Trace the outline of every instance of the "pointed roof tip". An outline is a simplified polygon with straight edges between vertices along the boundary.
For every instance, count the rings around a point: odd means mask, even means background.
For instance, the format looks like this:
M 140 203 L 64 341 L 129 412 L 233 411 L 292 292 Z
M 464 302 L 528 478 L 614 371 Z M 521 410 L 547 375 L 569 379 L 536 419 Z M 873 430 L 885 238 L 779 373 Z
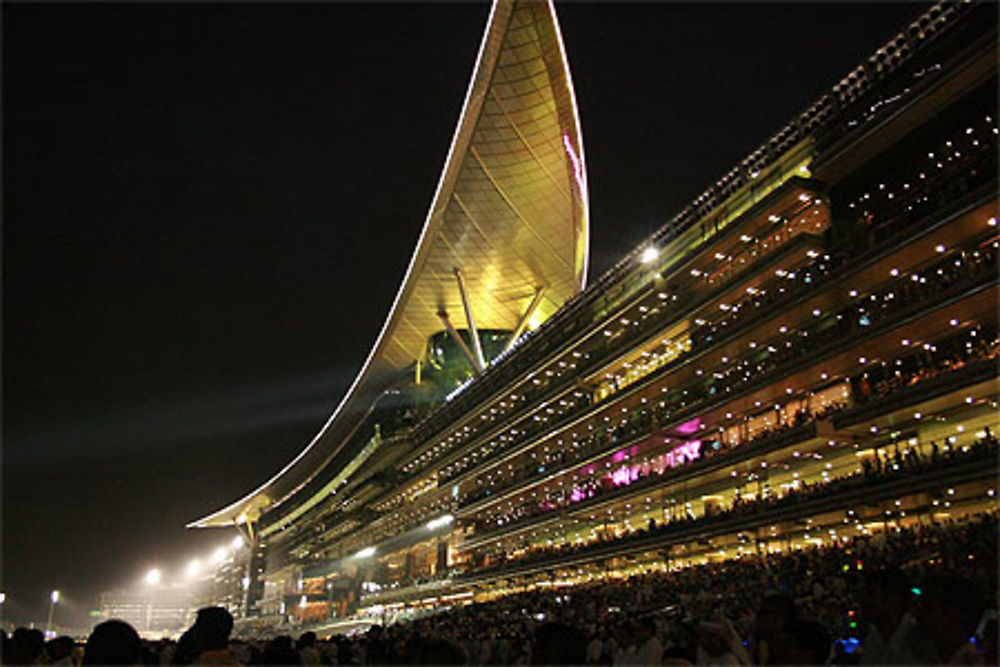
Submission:
M 286 502 L 328 465 L 344 466 L 356 453 L 360 426 L 370 406 L 397 376 L 422 355 L 428 338 L 442 329 L 438 310 L 462 313 L 461 296 L 452 270 L 459 267 L 465 276 L 467 295 L 480 329 L 514 330 L 527 308 L 535 308 L 535 321 L 544 321 L 585 286 L 589 257 L 589 202 L 582 133 L 568 64 L 552 1 L 494 0 L 448 155 L 418 242 L 386 321 L 362 368 L 334 413 L 305 449 L 272 478 L 245 497 L 205 517 L 188 523 L 188 527 L 228 526 Z M 539 288 L 544 288 L 544 296 L 535 303 Z M 316 495 L 303 502 L 320 502 Z

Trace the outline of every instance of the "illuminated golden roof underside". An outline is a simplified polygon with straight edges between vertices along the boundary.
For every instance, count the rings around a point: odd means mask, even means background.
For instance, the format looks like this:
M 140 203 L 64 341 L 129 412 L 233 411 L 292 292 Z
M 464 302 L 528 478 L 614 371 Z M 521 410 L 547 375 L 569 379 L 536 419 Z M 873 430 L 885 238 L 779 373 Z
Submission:
M 460 268 L 477 328 L 514 330 L 539 289 L 542 295 L 532 319 L 540 323 L 584 287 L 588 253 L 588 211 L 585 163 L 572 84 L 553 8 L 550 2 L 495 2 L 452 145 L 418 244 L 387 320 L 362 369 L 329 421 L 303 452 L 272 479 L 245 498 L 189 526 L 198 527 L 220 526 L 255 518 L 263 508 L 285 501 L 339 454 L 373 402 L 395 377 L 421 357 L 428 337 L 444 328 L 438 312 L 446 311 L 456 328 L 466 327 L 455 270 Z

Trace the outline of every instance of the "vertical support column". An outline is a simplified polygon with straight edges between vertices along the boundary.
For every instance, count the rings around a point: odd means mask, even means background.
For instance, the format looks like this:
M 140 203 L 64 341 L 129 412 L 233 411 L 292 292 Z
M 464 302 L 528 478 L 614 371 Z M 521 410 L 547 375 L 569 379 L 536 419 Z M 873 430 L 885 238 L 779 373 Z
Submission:
M 474 320 L 461 271 L 457 266 L 453 270 L 455 275 L 463 306 L 477 364 L 477 369 L 480 373 L 484 369 L 486 364 L 482 349 L 481 343 Z
M 417 569 L 416 566 L 416 557 L 412 550 L 408 550 L 405 555 L 404 573 L 408 580 L 414 578 Z
M 436 560 L 435 571 L 438 573 L 448 571 L 448 535 L 443 536 L 439 536 L 436 541 Z

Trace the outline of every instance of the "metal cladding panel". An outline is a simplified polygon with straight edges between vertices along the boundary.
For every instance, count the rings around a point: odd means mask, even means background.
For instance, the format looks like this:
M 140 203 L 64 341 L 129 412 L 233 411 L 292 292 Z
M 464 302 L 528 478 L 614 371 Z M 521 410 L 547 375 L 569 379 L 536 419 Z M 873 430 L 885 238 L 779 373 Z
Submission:
M 427 338 L 443 329 L 438 311 L 447 312 L 455 326 L 464 327 L 464 315 L 454 269 L 462 272 L 477 328 L 514 330 L 538 288 L 546 290 L 535 316 L 543 321 L 584 287 L 589 247 L 586 172 L 577 111 L 568 66 L 551 2 L 495 2 L 451 148 L 419 241 L 388 318 L 364 366 L 331 418 L 304 451 L 277 475 L 248 496 L 192 524 L 196 527 L 220 526 L 253 519 L 264 509 L 286 501 L 327 465 L 343 466 L 353 453 L 344 448 L 377 396 L 404 370 L 422 356 Z

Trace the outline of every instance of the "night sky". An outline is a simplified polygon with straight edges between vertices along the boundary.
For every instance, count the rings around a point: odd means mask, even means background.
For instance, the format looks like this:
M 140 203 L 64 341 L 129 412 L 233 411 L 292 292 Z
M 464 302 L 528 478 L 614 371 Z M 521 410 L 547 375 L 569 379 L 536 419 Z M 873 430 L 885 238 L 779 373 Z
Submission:
M 183 525 L 243 495 L 277 471 L 309 441 L 335 406 L 372 345 L 404 272 L 442 169 L 488 15 L 487 4 L 368 4 L 153 4 L 71 5 L 3 4 L 3 587 L 10 621 L 44 620 L 50 588 L 63 590 L 65 621 L 83 623 L 100 590 L 135 582 L 154 565 L 168 578 L 233 536 L 226 531 L 187 531 Z M 578 99 L 591 191 L 591 279 L 600 274 L 871 52 L 920 10 L 911 4 L 574 4 L 557 5 Z

